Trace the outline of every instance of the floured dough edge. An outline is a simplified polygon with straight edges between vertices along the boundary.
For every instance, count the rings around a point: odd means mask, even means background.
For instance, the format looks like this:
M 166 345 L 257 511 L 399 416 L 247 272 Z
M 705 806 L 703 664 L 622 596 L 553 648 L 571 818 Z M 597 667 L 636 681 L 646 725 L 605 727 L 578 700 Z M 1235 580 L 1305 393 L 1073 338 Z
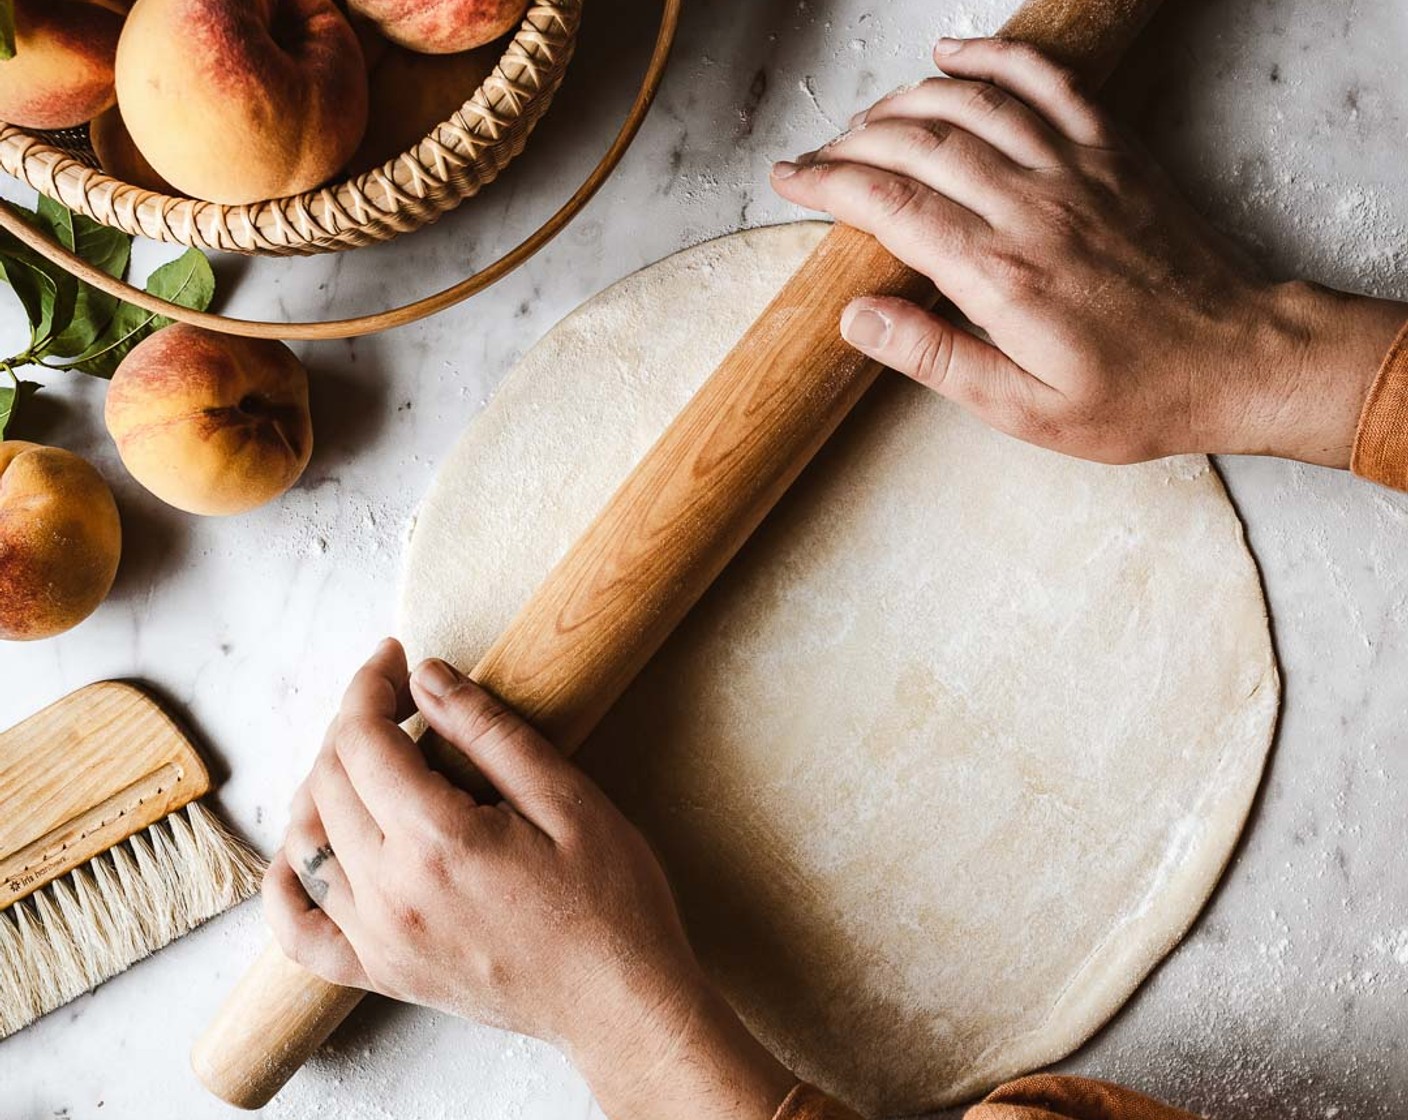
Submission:
M 1163 863 L 1165 874 L 1147 894 L 1143 905 L 1126 919 L 1089 956 L 1038 1027 L 991 1044 L 927 1107 L 940 1108 L 976 1097 L 994 1085 L 1064 1058 L 1102 1028 L 1194 925 L 1235 852 L 1264 774 L 1266 756 L 1274 739 L 1281 684 L 1267 628 L 1267 656 L 1262 676 L 1235 714 L 1243 725 L 1240 732 L 1229 726 L 1225 739 L 1245 745 L 1257 727 L 1266 726 L 1254 768 L 1245 753 L 1221 755 L 1219 768 L 1225 772 L 1228 785 L 1209 785 L 1207 816 L 1201 806 L 1189 813 L 1201 821 L 1201 836 L 1193 829 L 1188 846 L 1171 850 Z M 748 239 L 764 252 L 769 234 L 803 225 L 774 227 L 731 234 L 681 251 L 688 254 L 738 238 Z M 652 264 L 603 291 L 562 319 L 553 332 L 592 314 L 594 302 L 656 266 Z M 1222 480 L 1206 457 L 1188 456 L 1178 466 L 1194 473 L 1211 472 L 1225 501 L 1231 505 Z M 414 565 L 409 562 L 404 570 L 401 597 L 402 630 L 411 613 L 405 576 Z M 1259 573 L 1246 542 L 1245 528 L 1237 518 L 1238 542 L 1259 582 Z M 459 458 L 464 445 L 475 439 L 472 424 L 450 458 Z M 1260 620 L 1267 626 L 1266 603 L 1262 593 Z M 448 483 L 442 470 L 435 486 Z M 823 223 L 804 223 L 817 228 L 819 238 Z M 446 651 L 420 650 L 426 655 Z M 411 548 L 418 544 L 413 530 Z
M 1071 1055 L 1105 1027 L 1196 924 L 1235 856 L 1267 771 L 1267 761 L 1278 730 L 1282 686 L 1263 588 L 1260 620 L 1267 630 L 1267 658 L 1262 676 L 1237 714 L 1248 729 L 1265 724 L 1255 768 L 1224 750 L 1217 767 L 1234 784 L 1231 793 L 1223 787 L 1210 814 L 1201 805 L 1188 814 L 1204 822 L 1200 845 L 1171 850 L 1164 860 L 1165 879 L 1147 892 L 1142 908 L 1119 925 L 1089 957 L 1038 1028 L 990 1045 L 931 1107 L 938 1110 L 974 1100 L 1001 1084 L 1053 1064 Z M 1239 544 L 1261 586 L 1260 568 L 1247 542 L 1245 526 L 1214 463 L 1205 456 L 1189 456 L 1210 473 L 1237 520 Z M 1241 742 L 1229 731 L 1224 741 Z

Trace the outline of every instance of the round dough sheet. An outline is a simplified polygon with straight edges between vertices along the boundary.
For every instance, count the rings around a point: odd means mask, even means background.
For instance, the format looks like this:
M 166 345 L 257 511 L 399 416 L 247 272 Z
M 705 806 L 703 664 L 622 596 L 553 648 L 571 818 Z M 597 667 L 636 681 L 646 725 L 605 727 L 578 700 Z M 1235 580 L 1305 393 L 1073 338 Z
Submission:
M 885 375 L 583 748 L 579 758 L 652 839 L 667 865 L 697 949 L 753 1030 L 800 1074 L 871 1114 L 911 1113 L 959 1101 L 1070 1052 L 1109 1018 L 1195 919 L 1231 853 L 1254 796 L 1276 721 L 1279 688 L 1262 591 L 1239 521 L 1215 472 L 1201 456 L 1116 468 L 1074 461 L 1003 438 L 898 375 Z M 744 232 L 681 252 L 616 284 L 570 315 L 529 352 L 443 464 L 411 537 L 402 598 L 402 630 L 414 657 L 438 655 L 470 667 L 825 231 L 807 223 Z

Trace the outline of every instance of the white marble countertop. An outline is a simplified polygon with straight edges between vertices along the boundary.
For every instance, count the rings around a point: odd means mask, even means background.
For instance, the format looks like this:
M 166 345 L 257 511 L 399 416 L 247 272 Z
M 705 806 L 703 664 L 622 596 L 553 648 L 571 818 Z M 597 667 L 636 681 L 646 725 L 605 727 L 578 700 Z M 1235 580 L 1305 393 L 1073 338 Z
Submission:
M 186 710 L 222 774 L 219 809 L 268 852 L 281 834 L 286 803 L 351 670 L 391 626 L 405 528 L 441 457 L 520 353 L 575 304 L 626 272 L 707 236 L 796 216 L 765 187 L 768 163 L 826 140 L 861 102 L 926 72 L 928 46 L 937 35 L 991 29 L 1016 0 L 756 0 L 749 4 L 689 3 L 673 66 L 656 109 L 620 172 L 561 239 L 486 295 L 425 323 L 356 343 L 296 345 L 315 377 L 316 454 L 302 486 L 280 503 L 234 521 L 195 520 L 162 507 L 124 476 L 101 426 L 101 382 L 53 383 L 24 433 L 89 455 L 115 484 L 128 543 L 115 594 L 92 619 L 60 640 L 0 647 L 0 727 L 98 677 L 147 680 Z M 1408 1115 L 1408 870 L 1404 856 L 1408 775 L 1408 501 L 1334 473 L 1261 459 L 1221 463 L 1265 576 L 1286 687 L 1282 728 L 1251 826 L 1227 878 L 1194 932 L 1106 1030 L 1065 1065 L 1127 1082 L 1221 1118 Z M 1111 97 L 1212 215 L 1283 271 L 1408 298 L 1408 181 L 1401 172 L 1408 131 L 1408 11 L 1399 0 L 1185 0 L 1169 4 L 1114 84 Z M 388 246 L 300 261 L 222 259 L 217 266 L 229 311 L 319 317 L 376 308 L 443 285 L 529 229 L 597 154 L 623 110 L 646 53 L 654 7 L 641 0 L 589 6 L 583 43 L 559 106 L 507 178 L 437 227 Z M 0 1046 L 0 1119 L 226 1115 L 187 1072 L 187 1045 L 264 939 L 256 906 L 243 907 Z M 267 1112 L 275 1118 L 569 1117 L 593 1114 L 588 1094 L 562 1060 L 540 1047 L 411 1009 L 369 1004 Z M 17 308 L 0 292 L 0 346 L 20 342 Z

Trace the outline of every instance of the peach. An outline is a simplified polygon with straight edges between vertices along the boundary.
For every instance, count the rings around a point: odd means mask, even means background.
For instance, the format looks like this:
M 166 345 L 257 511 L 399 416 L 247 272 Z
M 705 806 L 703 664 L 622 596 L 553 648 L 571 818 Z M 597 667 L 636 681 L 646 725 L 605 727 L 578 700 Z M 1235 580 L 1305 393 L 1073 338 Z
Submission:
M 133 140 L 158 174 L 184 194 L 220 203 L 239 204 L 295 194 L 314 188 L 341 170 L 361 140 L 367 120 L 367 76 L 356 34 L 333 0 L 137 0 L 126 22 L 117 51 L 116 84 L 123 117 Z
M 487 44 L 515 28 L 527 10 L 529 0 L 348 0 L 351 9 L 371 19 L 388 39 L 411 50 L 433 54 L 456 53 Z
M 354 174 L 370 169 L 413 147 L 441 122 L 451 117 L 474 93 L 497 65 L 502 53 L 493 45 L 446 56 L 420 54 L 391 45 L 371 75 L 368 131 L 349 166 Z
M 106 8 L 78 0 L 15 0 L 16 52 L 12 59 L 0 62 L 0 119 L 26 128 L 57 129 L 79 126 L 114 104 L 114 60 L 123 23 L 122 17 Z
M 121 550 L 121 528 L 115 501 L 101 474 L 85 460 L 65 450 L 19 441 L 0 441 L 0 640 L 30 640 L 47 638 L 72 628 L 91 614 L 106 597 L 114 581 Z
M 230 515 L 253 509 L 283 494 L 299 479 L 309 461 L 313 442 L 306 370 L 286 346 L 275 341 L 228 336 L 178 323 L 152 333 L 124 358 L 112 380 L 105 407 L 106 424 L 126 468 L 136 480 L 159 499 L 183 511 L 204 515 Z
M 113 106 L 92 121 L 89 128 L 90 142 L 102 168 L 107 174 L 132 185 L 155 192 L 168 195 L 178 193 L 151 166 L 132 140 L 117 106 Z

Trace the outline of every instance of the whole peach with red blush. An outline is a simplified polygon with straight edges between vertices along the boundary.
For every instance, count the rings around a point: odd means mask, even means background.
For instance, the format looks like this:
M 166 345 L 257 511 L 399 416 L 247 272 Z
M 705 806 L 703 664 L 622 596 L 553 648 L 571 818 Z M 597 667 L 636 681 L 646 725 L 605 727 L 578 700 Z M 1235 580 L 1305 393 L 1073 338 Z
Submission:
M 410 50 L 433 54 L 457 53 L 487 44 L 513 29 L 523 19 L 529 0 L 348 0 L 352 9 L 374 22 L 386 38 Z
M 157 331 L 128 353 L 113 377 L 105 408 L 106 424 L 126 468 L 139 483 L 162 501 L 186 512 L 204 515 L 239 514 L 269 502 L 291 488 L 307 467 L 313 444 L 306 370 L 289 349 L 278 341 L 231 337 L 180 323 Z
M 80 0 L 16 0 L 14 9 L 16 49 L 14 57 L 0 63 L 0 120 L 27 128 L 60 129 L 82 125 L 115 103 L 114 63 L 123 22 L 122 17 L 108 8 Z

